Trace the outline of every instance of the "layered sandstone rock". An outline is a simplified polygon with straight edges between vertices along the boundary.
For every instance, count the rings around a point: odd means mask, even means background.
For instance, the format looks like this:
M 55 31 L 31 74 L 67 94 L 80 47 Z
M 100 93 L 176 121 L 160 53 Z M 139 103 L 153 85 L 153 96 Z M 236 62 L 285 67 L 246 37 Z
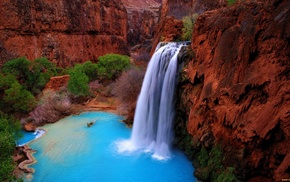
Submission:
M 196 142 L 210 148 L 214 143 L 220 143 L 224 146 L 230 148 L 226 155 L 228 163 L 238 169 L 239 175 L 245 179 L 257 176 L 263 176 L 273 180 L 279 181 L 290 178 L 290 77 L 290 22 L 290 2 L 286 0 L 275 0 L 261 3 L 253 2 L 247 2 L 228 7 L 206 12 L 200 15 L 196 23 L 192 43 L 192 47 L 195 57 L 184 70 L 187 79 L 183 81 L 181 96 L 182 103 L 179 107 L 188 114 L 188 122 L 187 129 Z
M 0 5 L 0 64 L 16 57 L 24 56 L 32 60 L 38 57 L 45 57 L 61 66 L 66 66 L 74 64 L 76 62 L 83 62 L 89 60 L 95 61 L 99 56 L 109 53 L 113 53 L 128 54 L 127 43 L 127 14 L 125 9 L 121 2 L 113 0 L 108 1 L 104 0 L 93 1 L 83 0 L 78 1 L 60 0 L 53 1 L 47 0 L 24 0 L 20 1 L 16 0 L 1 0 Z

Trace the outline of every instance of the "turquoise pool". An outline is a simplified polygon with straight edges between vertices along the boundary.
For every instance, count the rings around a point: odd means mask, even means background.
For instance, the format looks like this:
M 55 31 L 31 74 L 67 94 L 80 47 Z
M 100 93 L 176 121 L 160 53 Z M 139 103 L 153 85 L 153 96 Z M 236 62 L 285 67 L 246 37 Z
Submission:
M 78 182 L 82 181 L 89 182 L 179 182 L 191 182 L 196 180 L 193 175 L 194 169 L 191 163 L 182 152 L 177 149 L 173 149 L 171 158 L 167 160 L 158 160 L 154 158 L 150 152 L 139 151 L 135 151 L 131 153 L 119 153 L 118 146 L 119 141 L 130 139 L 131 129 L 126 127 L 124 123 L 119 121 L 123 118 L 112 113 L 100 112 L 88 112 L 68 117 L 54 124 L 47 125 L 43 127 L 47 132 L 40 138 L 30 143 L 29 146 L 37 151 L 34 156 L 38 162 L 30 166 L 35 169 L 35 173 L 24 181 L 43 182 Z M 88 122 L 96 122 L 91 127 L 87 127 Z

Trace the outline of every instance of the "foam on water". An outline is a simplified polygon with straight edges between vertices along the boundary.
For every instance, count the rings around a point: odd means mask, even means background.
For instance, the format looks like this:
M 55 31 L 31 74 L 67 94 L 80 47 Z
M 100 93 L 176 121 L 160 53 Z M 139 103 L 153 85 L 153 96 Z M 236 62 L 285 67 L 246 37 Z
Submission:
M 114 182 L 149 182 L 163 182 L 171 181 L 190 182 L 195 181 L 193 174 L 194 170 L 193 166 L 182 152 L 176 149 L 172 148 L 172 155 L 169 160 L 165 160 L 156 155 L 151 152 L 147 153 L 142 149 L 137 149 L 130 141 L 131 130 L 123 123 L 118 121 L 121 117 L 110 113 L 100 112 L 87 112 L 79 115 L 68 117 L 56 123 L 48 125 L 43 128 L 47 130 L 45 135 L 29 144 L 31 148 L 37 150 L 34 156 L 38 162 L 30 166 L 36 171 L 31 178 L 28 178 L 24 181 L 43 182 L 61 182 L 68 181 L 72 182 L 87 181 Z M 88 128 L 86 123 L 92 121 L 96 121 L 92 127 Z
M 36 129 L 35 132 L 31 132 L 21 131 L 21 132 L 23 136 L 24 137 L 22 137 L 18 140 L 16 141 L 16 145 L 19 146 L 23 146 L 41 137 L 45 132 L 45 130 L 41 129 Z

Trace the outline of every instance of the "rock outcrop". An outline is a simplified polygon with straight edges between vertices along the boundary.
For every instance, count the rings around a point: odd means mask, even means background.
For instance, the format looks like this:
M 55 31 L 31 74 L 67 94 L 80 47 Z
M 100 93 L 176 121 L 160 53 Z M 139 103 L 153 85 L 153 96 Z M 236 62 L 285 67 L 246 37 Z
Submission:
M 192 15 L 196 13 L 199 14 L 205 11 L 216 9 L 222 7 L 226 5 L 226 0 L 162 0 L 161 14 L 160 17 L 161 17 L 158 25 L 155 29 L 154 33 L 154 38 L 151 51 L 151 55 L 153 53 L 159 41 L 176 41 L 181 40 L 182 32 L 183 25 L 182 20 L 183 17 Z
M 43 92 L 44 92 L 48 90 L 58 91 L 59 90 L 64 87 L 67 87 L 70 76 L 68 75 L 62 75 L 64 76 L 59 76 L 51 77 L 48 83 L 46 84 Z
M 226 152 L 228 164 L 237 168 L 241 178 L 248 180 L 254 177 L 263 176 L 276 181 L 290 178 L 290 45 L 290 2 L 286 0 L 274 0 L 261 3 L 257 2 L 245 2 L 228 7 L 206 12 L 200 15 L 195 25 L 195 29 L 192 40 L 192 47 L 195 57 L 187 65 L 184 70 L 184 76 L 181 94 L 181 107 L 187 115 L 188 122 L 187 129 L 192 136 L 192 140 L 206 147 L 211 147 L 215 142 L 231 148 Z
M 40 57 L 45 57 L 61 66 L 65 66 L 72 65 L 77 62 L 83 62 L 89 60 L 95 61 L 98 57 L 107 53 L 111 53 L 128 54 L 127 41 L 127 13 L 122 3 L 116 0 L 101 0 L 95 1 L 81 0 L 72 2 L 68 0 L 58 0 L 54 1 L 44 0 L 1 0 L 0 5 L 0 65 L 13 58 L 24 56 L 31 60 Z
M 157 24 L 159 20 L 159 13 L 161 6 L 161 4 L 156 2 L 155 0 L 146 0 L 148 1 L 140 0 L 121 0 L 124 5 L 127 11 L 128 15 L 128 34 L 127 34 L 129 46 L 130 45 L 132 46 L 143 43 L 149 40 L 150 41 L 153 37 L 153 31 Z

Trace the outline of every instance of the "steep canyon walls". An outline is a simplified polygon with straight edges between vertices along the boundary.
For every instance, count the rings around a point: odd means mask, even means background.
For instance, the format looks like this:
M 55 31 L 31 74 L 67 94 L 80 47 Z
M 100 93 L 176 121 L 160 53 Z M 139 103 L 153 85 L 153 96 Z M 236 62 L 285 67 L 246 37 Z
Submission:
M 89 60 L 96 60 L 98 56 L 108 53 L 113 53 L 128 54 L 127 41 L 127 12 L 121 2 L 113 0 L 101 0 L 95 1 L 81 0 L 72 2 L 68 0 L 58 0 L 54 1 L 48 0 L 1 0 L 0 5 L 0 64 L 16 57 L 25 56 L 29 59 L 34 59 L 38 57 L 45 57 L 61 66 L 66 66 L 71 65 L 76 62 L 83 62 Z
M 221 143 L 226 151 L 227 161 L 239 170 L 239 175 L 246 179 L 258 176 L 265 176 L 272 180 L 280 181 L 285 178 L 290 179 L 290 70 L 290 2 L 286 0 L 277 0 L 264 2 L 246 2 L 229 7 L 205 12 L 198 18 L 192 40 L 192 47 L 195 57 L 189 62 L 184 70 L 187 79 L 183 80 L 181 96 L 182 103 L 178 106 L 188 113 L 188 123 L 187 128 L 195 144 L 210 147 L 215 143 Z
M 148 1 L 140 0 L 121 0 L 124 5 L 128 13 L 128 35 L 127 33 L 128 41 L 129 45 L 132 46 L 140 45 L 145 46 L 149 46 L 147 45 L 149 42 L 151 48 L 151 42 L 153 37 L 153 31 L 157 25 L 159 20 L 159 13 L 161 4 L 157 2 L 154 0 L 146 0 Z

